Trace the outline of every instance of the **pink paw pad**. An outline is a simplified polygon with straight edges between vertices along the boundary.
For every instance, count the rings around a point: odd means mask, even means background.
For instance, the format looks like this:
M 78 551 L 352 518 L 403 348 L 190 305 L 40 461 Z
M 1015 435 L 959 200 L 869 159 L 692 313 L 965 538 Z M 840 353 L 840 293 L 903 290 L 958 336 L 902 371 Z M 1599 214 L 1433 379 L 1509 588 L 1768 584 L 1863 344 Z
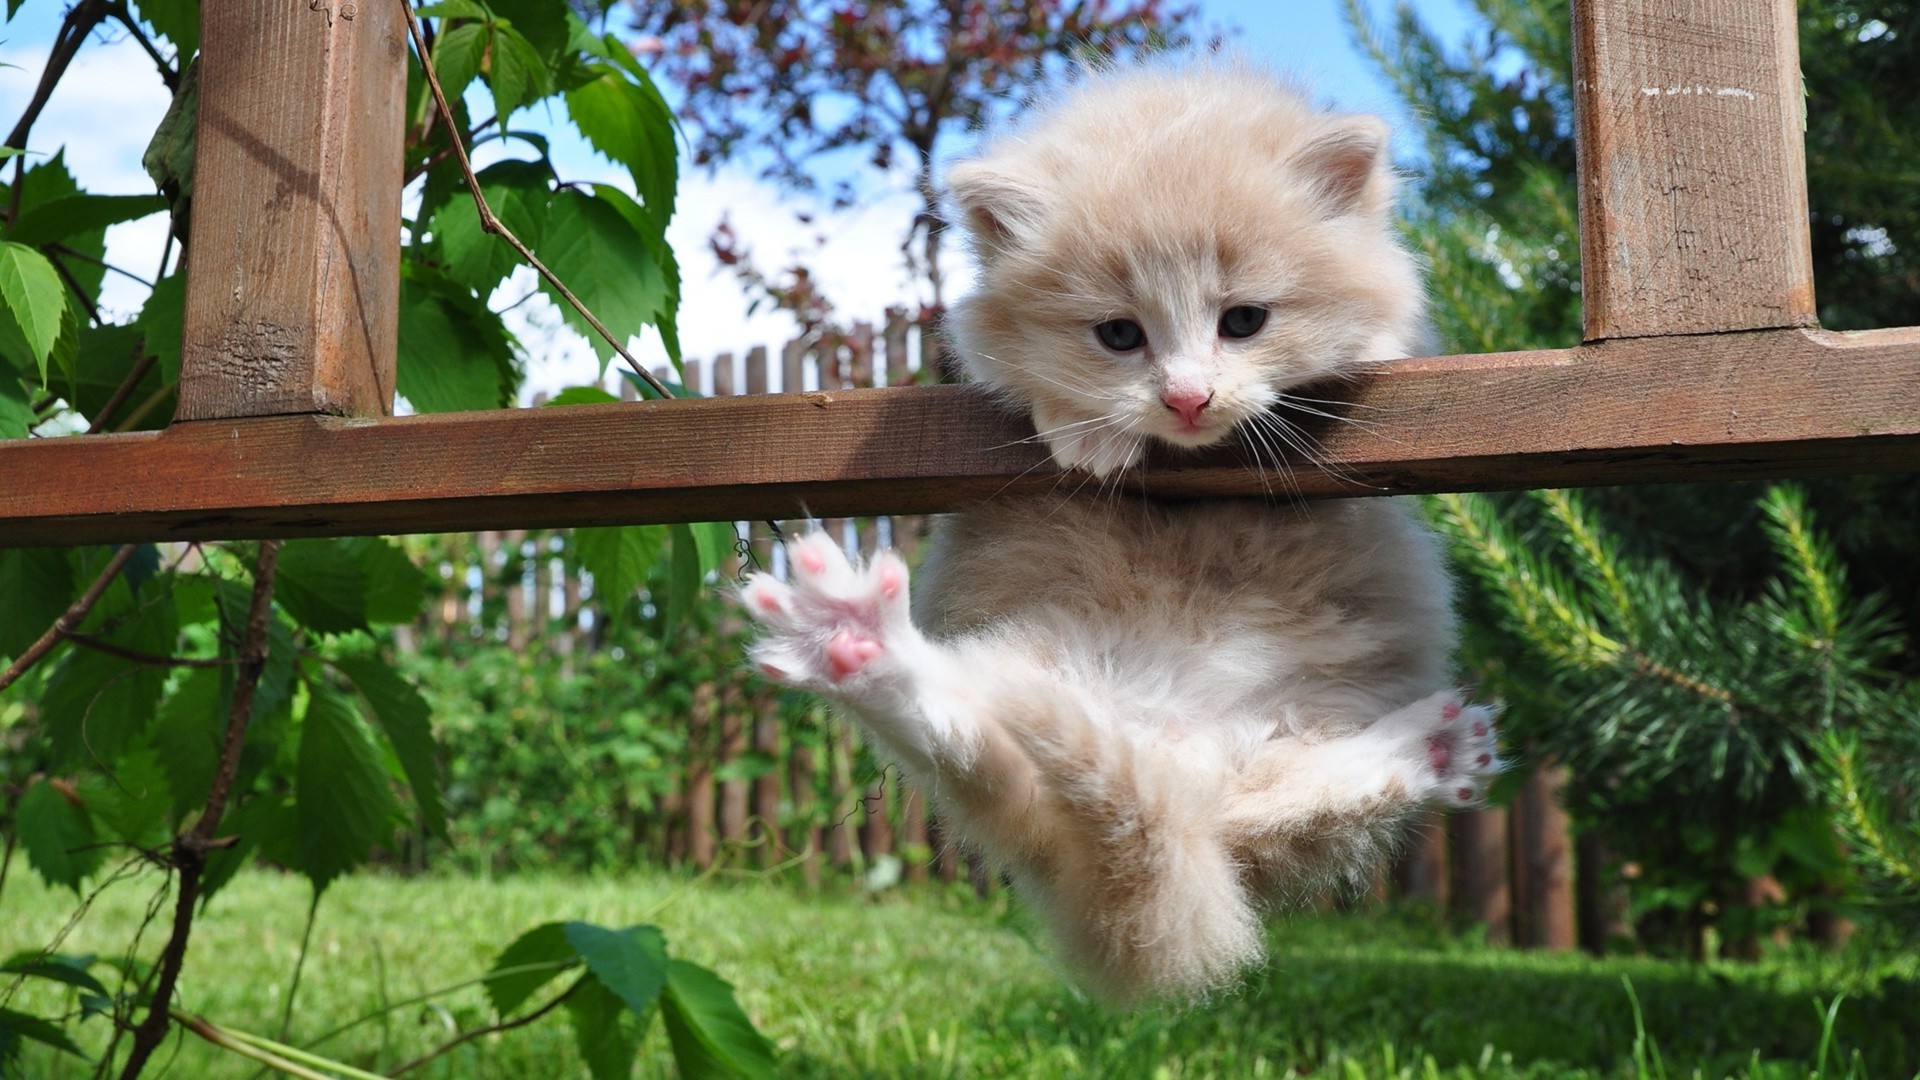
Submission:
M 806 572 L 816 575 L 823 573 L 826 565 L 824 559 L 819 552 L 808 548 L 800 548 L 797 553 L 797 559 L 800 565 Z
M 1443 720 L 1449 722 L 1457 718 L 1462 711 L 1463 706 L 1458 701 L 1450 701 L 1443 705 L 1441 711 Z
M 885 649 L 878 641 L 857 636 L 849 630 L 841 630 L 830 639 L 825 650 L 833 675 L 837 679 L 856 674 L 864 668 L 867 663 L 882 653 Z
M 888 599 L 893 599 L 898 597 L 905 585 L 904 576 L 896 565 L 883 565 L 879 572 L 879 586 L 884 596 Z
M 1429 758 L 1433 768 L 1437 771 L 1445 771 L 1451 759 L 1451 749 L 1443 738 L 1435 736 L 1429 738 L 1428 743 Z

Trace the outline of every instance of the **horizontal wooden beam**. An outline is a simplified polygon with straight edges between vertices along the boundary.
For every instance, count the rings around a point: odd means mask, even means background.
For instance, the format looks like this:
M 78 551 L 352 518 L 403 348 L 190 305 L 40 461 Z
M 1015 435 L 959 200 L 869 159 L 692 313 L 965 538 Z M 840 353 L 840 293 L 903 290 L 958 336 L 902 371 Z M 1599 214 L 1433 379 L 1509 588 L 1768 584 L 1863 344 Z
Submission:
M 612 404 L 374 419 L 291 416 L 179 423 L 165 432 L 0 442 L 0 545 L 421 532 L 693 520 L 936 512 L 1006 493 L 1093 485 L 1051 468 L 1024 422 L 1001 413 L 975 388 L 947 386 Z M 1164 497 L 1377 494 L 1767 477 L 1920 469 L 1920 328 L 1844 334 L 1800 329 L 1614 341 L 1565 350 L 1396 361 L 1364 379 L 1314 392 L 1345 420 L 1292 415 L 1320 448 L 1321 463 L 1250 469 L 1244 446 L 1155 458 L 1126 485 Z

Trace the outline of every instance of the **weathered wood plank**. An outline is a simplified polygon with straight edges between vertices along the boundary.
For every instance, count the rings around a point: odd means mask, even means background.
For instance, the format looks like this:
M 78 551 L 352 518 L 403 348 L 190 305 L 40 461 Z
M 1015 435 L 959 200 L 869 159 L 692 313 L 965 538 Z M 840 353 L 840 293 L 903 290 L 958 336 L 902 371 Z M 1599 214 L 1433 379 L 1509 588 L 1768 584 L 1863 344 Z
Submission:
M 393 2 L 210 0 L 204 4 L 196 167 L 177 419 L 188 420 L 317 412 L 352 415 L 391 413 L 396 341 L 406 55 L 399 9 Z
M 1574 5 L 1574 66 L 1586 336 L 1587 340 L 1812 325 L 1815 320 L 1794 0 L 1578 0 Z
M 1083 485 L 1048 466 L 1024 422 L 1000 413 L 973 387 L 939 386 L 596 405 L 359 420 L 312 416 L 181 423 L 164 432 L 0 442 L 0 544 L 74 544 L 112 541 L 450 531 L 682 520 L 724 520 L 937 512 L 1009 492 Z M 1568 350 L 1404 360 L 1356 382 L 1314 393 L 1354 422 L 1293 416 L 1322 448 L 1322 463 L 1250 469 L 1244 447 L 1156 458 L 1132 485 L 1165 497 L 1370 494 L 1783 476 L 1920 469 L 1920 328 L 1847 334 L 1802 330 L 1615 341 Z

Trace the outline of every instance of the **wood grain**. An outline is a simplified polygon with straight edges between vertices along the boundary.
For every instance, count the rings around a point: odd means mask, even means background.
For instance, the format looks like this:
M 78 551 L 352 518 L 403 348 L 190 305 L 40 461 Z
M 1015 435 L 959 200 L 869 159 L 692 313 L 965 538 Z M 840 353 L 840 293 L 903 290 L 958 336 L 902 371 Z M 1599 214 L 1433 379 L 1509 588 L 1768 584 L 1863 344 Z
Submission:
M 1586 339 L 1612 338 L 1814 325 L 1815 315 L 1806 188 L 1796 21 L 1793 0 L 1578 0 L 1574 5 L 1574 68 Z
M 654 521 L 776 519 L 942 511 L 1009 492 L 1089 487 L 1086 476 L 1056 473 L 1029 437 L 1031 429 L 969 386 L 925 386 L 362 419 L 307 416 L 181 423 L 164 432 L 0 442 L 0 544 L 70 544 L 146 540 L 461 531 Z M 1156 456 L 1128 485 L 1162 497 L 1352 495 L 1765 477 L 1920 469 L 1920 328 L 1845 334 L 1800 330 L 1617 341 L 1567 350 L 1405 360 L 1350 385 L 1318 388 L 1350 422 L 1291 416 L 1322 448 L 1321 462 L 1250 468 L 1248 451 L 1233 443 L 1201 454 Z
M 391 413 L 397 319 L 405 59 L 400 13 L 394 2 L 207 0 L 202 9 L 202 52 L 195 180 L 177 419 L 189 420 L 317 412 L 348 416 Z

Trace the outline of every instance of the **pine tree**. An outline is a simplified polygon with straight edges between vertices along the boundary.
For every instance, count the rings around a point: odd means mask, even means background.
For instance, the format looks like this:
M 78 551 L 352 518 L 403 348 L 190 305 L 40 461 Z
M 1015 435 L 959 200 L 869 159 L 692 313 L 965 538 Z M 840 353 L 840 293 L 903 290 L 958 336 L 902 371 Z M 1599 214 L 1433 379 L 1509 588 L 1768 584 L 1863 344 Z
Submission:
M 1920 653 L 1899 629 L 1920 620 L 1920 485 L 1912 477 L 1859 477 L 1793 486 L 1687 485 L 1436 498 L 1431 506 L 1468 572 L 1466 669 L 1508 702 L 1508 732 L 1574 768 L 1569 797 L 1576 827 L 1600 834 L 1632 873 L 1642 939 L 1696 947 L 1709 923 L 1738 938 L 1759 927 L 1742 884 L 1771 873 L 1796 897 L 1865 888 L 1885 914 L 1920 895 Z M 1408 236 L 1430 261 L 1436 328 L 1448 352 L 1560 347 L 1580 340 L 1567 0 L 1474 0 L 1484 25 L 1458 47 L 1441 42 L 1405 7 L 1377 26 L 1359 0 L 1348 0 L 1355 35 L 1424 123 L 1425 148 Z M 1911 164 L 1920 157 L 1920 0 L 1811 0 L 1800 5 L 1802 61 L 1807 80 L 1810 193 L 1822 318 L 1831 328 L 1920 324 L 1920 191 Z

